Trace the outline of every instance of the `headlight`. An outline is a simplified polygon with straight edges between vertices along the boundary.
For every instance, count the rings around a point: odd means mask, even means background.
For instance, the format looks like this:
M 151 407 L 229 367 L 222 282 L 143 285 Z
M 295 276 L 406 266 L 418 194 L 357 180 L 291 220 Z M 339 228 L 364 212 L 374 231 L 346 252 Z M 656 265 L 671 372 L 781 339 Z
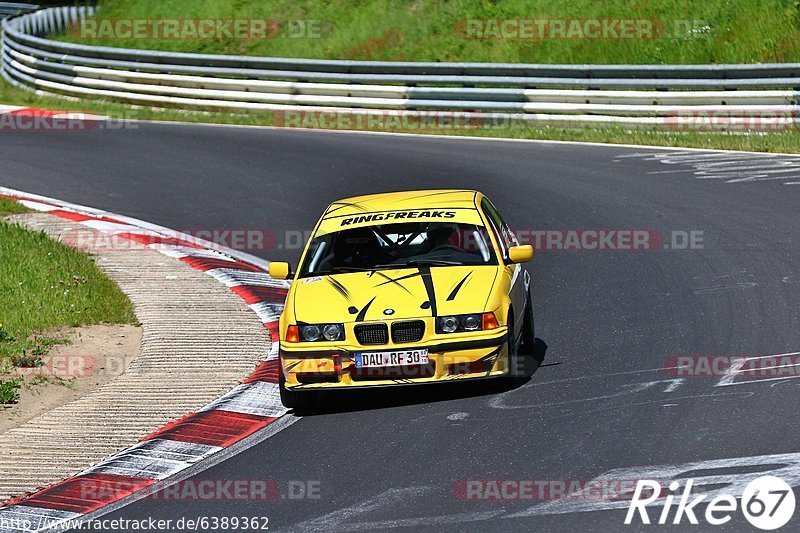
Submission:
M 340 340 L 344 337 L 343 333 L 343 329 L 342 325 L 338 324 L 328 324 L 323 327 L 323 337 L 328 341 L 333 341 Z
M 463 329 L 470 331 L 479 330 L 481 327 L 481 316 L 477 314 L 473 314 L 469 315 L 466 315 L 461 318 L 461 324 Z
M 304 341 L 316 341 L 320 339 L 321 333 L 320 327 L 316 325 L 308 325 L 306 326 L 301 326 L 300 330 L 301 332 L 301 339 Z
M 448 316 L 442 316 L 437 318 L 436 327 L 437 333 L 449 333 L 469 331 L 476 331 L 486 329 L 493 329 L 498 326 L 490 327 L 484 327 L 485 324 L 488 325 L 486 320 L 484 320 L 484 315 L 491 315 L 494 317 L 493 313 L 478 313 L 471 314 Z M 494 324 L 497 324 L 495 319 Z
M 344 339 L 344 330 L 342 324 L 312 324 L 308 325 L 303 325 L 299 327 L 301 341 L 308 342 L 323 341 L 335 341 Z
M 439 328 L 442 332 L 447 333 L 451 333 L 457 331 L 459 323 L 458 317 L 454 316 L 439 317 Z

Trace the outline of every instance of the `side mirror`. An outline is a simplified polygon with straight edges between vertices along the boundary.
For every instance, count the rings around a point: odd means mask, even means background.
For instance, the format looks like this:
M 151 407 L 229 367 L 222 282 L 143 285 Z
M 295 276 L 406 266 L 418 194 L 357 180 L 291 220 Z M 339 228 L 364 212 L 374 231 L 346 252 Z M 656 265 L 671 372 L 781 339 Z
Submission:
M 534 251 L 532 245 L 521 245 L 519 246 L 514 246 L 509 248 L 508 252 L 510 261 L 513 263 L 524 263 L 532 260 L 534 255 Z
M 269 274 L 271 278 L 277 279 L 284 280 L 290 277 L 291 271 L 291 265 L 287 262 L 269 262 Z

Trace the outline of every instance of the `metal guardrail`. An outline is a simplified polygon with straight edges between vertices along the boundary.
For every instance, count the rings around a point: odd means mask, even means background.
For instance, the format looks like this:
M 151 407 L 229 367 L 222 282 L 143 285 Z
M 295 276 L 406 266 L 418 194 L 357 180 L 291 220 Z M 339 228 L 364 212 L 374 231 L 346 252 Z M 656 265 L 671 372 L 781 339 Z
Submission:
M 30 4 L 16 3 L 0 2 L 0 20 L 8 16 L 16 14 L 22 11 L 28 10 L 35 9 L 39 7 L 38 5 Z
M 240 112 L 306 110 L 368 114 L 377 109 L 425 111 L 433 114 L 474 113 L 491 122 L 519 120 L 531 123 L 545 123 L 636 126 L 674 128 L 681 116 L 728 116 L 731 129 L 746 129 L 754 117 L 774 119 L 776 125 L 794 125 L 800 85 L 800 64 L 710 65 L 651 66 L 647 65 L 559 65 L 467 63 L 427 63 L 321 60 L 176 53 L 147 50 L 87 46 L 46 39 L 93 13 L 92 7 L 47 8 L 4 19 L 0 63 L 5 80 L 28 89 L 85 98 L 100 98 L 153 106 Z

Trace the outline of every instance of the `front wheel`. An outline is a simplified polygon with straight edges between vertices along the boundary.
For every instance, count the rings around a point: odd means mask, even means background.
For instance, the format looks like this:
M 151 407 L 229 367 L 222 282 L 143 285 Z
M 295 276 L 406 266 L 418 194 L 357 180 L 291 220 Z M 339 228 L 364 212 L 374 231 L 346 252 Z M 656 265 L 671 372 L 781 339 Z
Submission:
M 522 375 L 519 359 L 519 353 L 516 342 L 514 332 L 514 321 L 510 309 L 509 311 L 507 342 L 507 360 L 508 370 L 507 377 L 511 379 L 516 379 Z
M 530 292 L 528 292 L 526 298 L 526 304 L 523 317 L 522 338 L 520 352 L 526 356 L 531 356 L 536 357 L 536 344 L 532 302 Z

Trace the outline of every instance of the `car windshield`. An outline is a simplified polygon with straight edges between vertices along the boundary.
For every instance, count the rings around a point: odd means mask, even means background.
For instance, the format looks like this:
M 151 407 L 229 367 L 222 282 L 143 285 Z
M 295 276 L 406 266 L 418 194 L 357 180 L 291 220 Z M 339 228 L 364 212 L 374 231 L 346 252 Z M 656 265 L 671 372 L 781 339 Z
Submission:
M 467 224 L 438 222 L 411 222 L 368 226 L 335 232 L 314 238 L 299 273 L 300 277 L 345 272 L 416 266 L 483 265 L 498 264 L 485 227 Z

